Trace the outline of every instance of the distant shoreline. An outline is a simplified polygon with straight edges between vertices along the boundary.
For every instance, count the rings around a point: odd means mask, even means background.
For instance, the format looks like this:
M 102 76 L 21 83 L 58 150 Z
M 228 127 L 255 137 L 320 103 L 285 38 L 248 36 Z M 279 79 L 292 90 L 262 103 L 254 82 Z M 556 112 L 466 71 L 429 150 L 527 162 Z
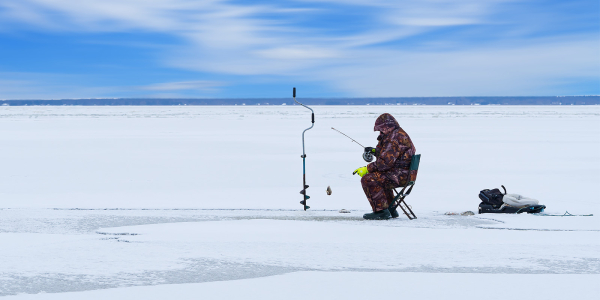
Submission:
M 589 96 L 541 96 L 487 97 L 407 97 L 373 98 L 297 98 L 303 103 L 309 105 L 600 105 L 600 96 L 593 95 Z M 0 100 L 0 105 L 5 106 L 167 106 L 190 105 L 200 106 L 205 105 L 280 105 L 294 105 L 293 98 L 240 98 L 222 99 L 216 98 L 212 99 L 192 98 L 99 98 L 95 99 L 68 99 L 46 100 L 29 99 L 19 100 Z

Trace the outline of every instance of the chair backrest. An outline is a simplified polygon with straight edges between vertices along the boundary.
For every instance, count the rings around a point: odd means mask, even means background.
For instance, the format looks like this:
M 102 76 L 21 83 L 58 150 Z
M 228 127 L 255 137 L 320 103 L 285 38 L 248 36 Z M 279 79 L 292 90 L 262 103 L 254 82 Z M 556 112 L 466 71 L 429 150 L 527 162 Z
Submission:
M 410 169 L 411 171 L 416 170 L 418 170 L 421 155 L 419 154 L 415 154 L 414 156 L 413 154 L 410 165 Z

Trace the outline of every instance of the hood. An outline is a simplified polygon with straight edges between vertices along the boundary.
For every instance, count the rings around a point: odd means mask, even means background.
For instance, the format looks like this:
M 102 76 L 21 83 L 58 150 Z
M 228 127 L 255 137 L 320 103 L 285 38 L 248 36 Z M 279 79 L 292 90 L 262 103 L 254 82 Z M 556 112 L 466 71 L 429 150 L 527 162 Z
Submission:
M 383 113 L 385 114 L 380 115 L 376 120 L 374 128 L 374 131 L 380 131 L 386 128 L 392 128 L 396 129 L 400 128 L 400 125 L 392 115 L 388 113 Z

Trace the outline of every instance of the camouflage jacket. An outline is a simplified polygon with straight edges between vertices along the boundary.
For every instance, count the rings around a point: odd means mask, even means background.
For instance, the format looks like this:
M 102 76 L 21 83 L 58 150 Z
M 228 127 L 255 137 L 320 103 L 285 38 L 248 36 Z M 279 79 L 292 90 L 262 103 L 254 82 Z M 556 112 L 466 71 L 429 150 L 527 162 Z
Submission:
M 368 173 L 381 172 L 397 186 L 402 186 L 405 184 L 412 157 L 415 154 L 416 150 L 409 136 L 398 124 L 392 116 L 388 114 L 384 114 L 387 118 L 392 118 L 394 122 L 390 125 L 396 128 L 391 132 L 387 134 L 381 133 L 378 138 L 379 142 L 376 148 L 376 154 L 377 160 L 367 165 Z M 411 173 L 411 180 L 416 180 L 417 170 Z M 376 124 L 376 129 L 378 128 Z

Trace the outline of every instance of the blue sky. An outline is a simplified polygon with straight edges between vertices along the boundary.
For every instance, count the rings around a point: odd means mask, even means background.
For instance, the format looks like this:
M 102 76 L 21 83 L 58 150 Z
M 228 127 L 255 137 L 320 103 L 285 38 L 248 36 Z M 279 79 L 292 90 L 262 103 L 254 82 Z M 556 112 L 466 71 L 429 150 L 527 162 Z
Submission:
M 600 0 L 548 1 L 486 0 L 444 1 L 440 0 L 372 1 L 339 0 L 259 1 L 117 0 L 0 0 L 0 99 L 46 99 L 112 97 L 289 97 L 295 85 L 300 97 L 486 96 L 539 95 L 600 95 Z

